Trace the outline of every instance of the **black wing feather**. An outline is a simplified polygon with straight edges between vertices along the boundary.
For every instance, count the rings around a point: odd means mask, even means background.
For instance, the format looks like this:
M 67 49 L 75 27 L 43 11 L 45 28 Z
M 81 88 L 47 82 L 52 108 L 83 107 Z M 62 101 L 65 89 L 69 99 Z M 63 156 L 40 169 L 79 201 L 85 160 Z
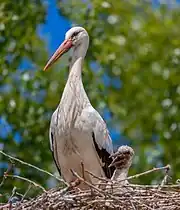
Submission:
M 55 164 L 60 175 L 61 177 L 61 171 L 59 167 L 57 162 L 56 161 L 54 154 L 54 151 L 52 150 L 51 149 L 52 153 L 52 154 Z M 53 143 L 54 145 L 54 137 L 52 131 L 50 135 L 51 135 L 52 148 L 54 148 Z
M 101 159 L 103 164 L 105 165 L 102 167 L 105 174 L 107 178 L 111 178 L 115 169 L 115 167 L 113 166 L 109 168 L 108 166 L 110 165 L 113 159 L 111 158 L 109 153 L 105 150 L 107 149 L 101 148 L 103 149 L 99 149 L 97 142 L 96 144 L 95 135 L 93 131 L 92 136 L 95 147 L 96 150 L 100 159 Z

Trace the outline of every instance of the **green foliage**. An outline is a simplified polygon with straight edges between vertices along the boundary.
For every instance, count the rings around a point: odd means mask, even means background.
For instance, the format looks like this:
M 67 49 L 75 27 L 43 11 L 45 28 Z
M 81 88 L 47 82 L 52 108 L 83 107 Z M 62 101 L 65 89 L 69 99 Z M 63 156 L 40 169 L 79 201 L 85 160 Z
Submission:
M 58 3 L 64 15 L 74 22 L 83 26 L 88 30 L 90 37 L 90 47 L 84 65 L 84 72 L 83 76 L 84 84 L 93 105 L 101 112 L 104 108 L 108 107 L 113 115 L 108 125 L 114 125 L 126 136 L 130 139 L 131 144 L 135 151 L 136 155 L 133 168 L 130 173 L 137 173 L 158 165 L 170 163 L 173 167 L 174 180 L 180 177 L 180 163 L 178 142 L 180 134 L 180 116 L 179 112 L 180 98 L 180 76 L 179 71 L 180 49 L 180 33 L 179 29 L 180 21 L 179 8 L 171 10 L 164 8 L 153 10 L 150 5 L 141 1 L 114 1 L 110 3 L 99 0 L 92 0 L 89 8 L 86 1 L 79 0 L 73 1 L 68 0 Z M 22 0 L 15 4 L 9 0 L 3 0 L 0 6 L 0 49 L 1 53 L 0 64 L 0 115 L 12 126 L 12 130 L 6 139 L 0 139 L 4 145 L 3 150 L 8 153 L 51 172 L 55 171 L 53 160 L 50 153 L 48 136 L 49 124 L 52 112 L 59 102 L 67 77 L 66 55 L 60 60 L 61 69 L 56 65 L 48 72 L 43 72 L 42 69 L 47 60 L 46 49 L 43 42 L 37 35 L 37 26 L 44 22 L 46 7 L 39 1 Z M 20 170 L 20 175 L 29 178 L 45 186 L 49 177 L 25 166 L 16 164 L 16 168 Z M 20 192 L 24 192 L 28 185 L 16 180 L 7 179 L 0 190 L 1 194 L 9 196 L 14 185 Z M 27 59 L 33 64 L 33 68 L 25 71 L 17 71 L 23 59 Z M 102 83 L 102 78 L 106 73 L 110 78 L 110 83 L 107 87 Z M 14 136 L 18 131 L 22 139 L 21 144 L 14 142 Z M 140 181 L 148 183 L 155 177 L 145 177 Z M 122 88 L 116 87 L 115 81 L 121 82 Z M 0 161 L 8 161 L 4 157 L 0 156 Z M 99 70 L 94 72 L 94 62 Z M 1 90 L 8 86 L 5 92 Z
M 43 168 L 43 167 L 49 169 L 47 164 L 51 165 L 51 160 L 48 148 L 48 120 L 46 119 L 47 109 L 35 100 L 38 99 L 40 93 L 47 85 L 47 81 L 44 81 L 43 78 L 38 77 L 39 72 L 37 73 L 31 69 L 26 69 L 26 71 L 17 71 L 23 59 L 25 59 L 32 63 L 38 71 L 40 71 L 41 63 L 44 63 L 47 58 L 43 44 L 36 32 L 38 24 L 43 23 L 45 16 L 45 8 L 40 1 L 23 0 L 16 3 L 10 0 L 1 1 L 0 8 L 0 49 L 1 53 L 0 64 L 0 85 L 1 89 L 0 94 L 0 116 L 12 126 L 12 130 L 6 139 L 1 139 L 4 151 Z M 20 171 L 21 176 L 29 178 L 34 176 L 35 181 L 45 184 L 47 177 L 29 168 L 16 164 L 16 168 Z M 27 184 L 19 181 L 7 179 L 0 190 L 3 195 L 9 196 L 14 186 L 15 186 L 23 192 L 27 188 Z M 22 142 L 19 144 L 14 141 L 14 137 L 17 132 L 21 134 Z M 0 156 L 0 161 L 7 162 L 7 158 Z M 1 171 L 0 175 L 3 176 L 3 171 Z M 39 55 L 43 56 L 43 60 Z

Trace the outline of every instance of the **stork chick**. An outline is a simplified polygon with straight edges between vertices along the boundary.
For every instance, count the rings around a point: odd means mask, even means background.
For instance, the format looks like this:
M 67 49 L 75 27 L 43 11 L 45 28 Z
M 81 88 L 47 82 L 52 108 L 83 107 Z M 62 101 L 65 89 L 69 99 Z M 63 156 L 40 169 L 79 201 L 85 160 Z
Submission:
M 122 146 L 118 148 L 117 152 L 110 156 L 114 158 L 112 162 L 109 166 L 110 167 L 115 166 L 116 169 L 115 170 L 112 177 L 111 176 L 111 180 L 114 180 L 118 182 L 118 180 L 121 185 L 125 185 L 129 183 L 127 182 L 129 181 L 125 180 L 127 178 L 129 169 L 132 163 L 133 155 L 134 157 L 134 152 L 132 148 L 128 146 Z M 123 180 L 125 181 L 122 181 Z

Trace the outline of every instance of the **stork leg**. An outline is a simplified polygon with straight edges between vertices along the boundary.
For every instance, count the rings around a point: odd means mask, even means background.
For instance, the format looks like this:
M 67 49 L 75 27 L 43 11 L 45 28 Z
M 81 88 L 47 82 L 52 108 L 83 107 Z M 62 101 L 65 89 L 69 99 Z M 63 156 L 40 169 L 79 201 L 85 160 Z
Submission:
M 82 177 L 85 181 L 85 176 L 84 163 L 81 161 L 82 174 Z

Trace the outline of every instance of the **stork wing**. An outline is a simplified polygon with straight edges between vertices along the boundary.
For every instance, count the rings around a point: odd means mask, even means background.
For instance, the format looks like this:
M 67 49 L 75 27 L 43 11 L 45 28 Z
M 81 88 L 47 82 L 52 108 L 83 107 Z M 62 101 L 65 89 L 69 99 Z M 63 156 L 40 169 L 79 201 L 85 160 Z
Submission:
M 89 125 L 92 132 L 92 137 L 96 151 L 97 151 L 98 155 L 102 162 L 104 164 L 103 169 L 107 177 L 110 178 L 112 175 L 115 168 L 108 168 L 108 167 L 112 161 L 112 158 L 109 156 L 113 154 L 113 147 L 111 138 L 109 134 L 109 132 L 106 126 L 106 124 L 100 115 L 92 106 L 87 106 L 83 111 L 81 116 L 83 120 L 84 123 L 86 120 L 89 128 Z
M 56 148 L 56 144 L 55 137 L 56 139 L 56 134 L 55 130 L 57 126 L 56 127 L 57 114 L 58 110 L 56 109 L 51 118 L 50 128 L 49 132 L 50 148 L 51 149 L 53 158 L 57 168 L 60 175 L 61 177 L 60 165 L 58 164 L 57 153 Z

